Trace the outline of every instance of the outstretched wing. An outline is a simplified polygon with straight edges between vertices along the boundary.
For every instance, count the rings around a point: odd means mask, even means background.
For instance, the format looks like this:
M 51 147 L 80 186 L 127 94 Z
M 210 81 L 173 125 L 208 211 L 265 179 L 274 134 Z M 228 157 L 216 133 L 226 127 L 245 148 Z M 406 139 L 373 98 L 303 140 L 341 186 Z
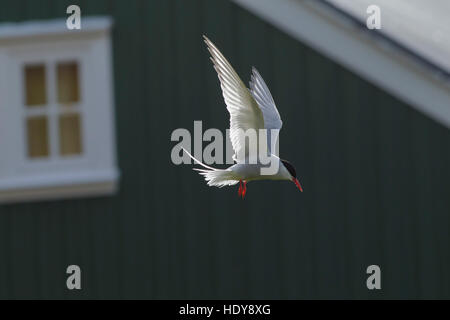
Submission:
M 262 111 L 250 92 L 239 77 L 231 65 L 213 43 L 204 35 L 204 40 L 211 55 L 211 59 L 220 81 L 224 99 L 228 110 L 230 114 L 230 139 L 235 153 L 233 159 L 236 161 L 240 160 L 245 154 L 245 159 L 249 158 L 248 151 L 245 147 L 245 137 L 243 137 L 242 132 L 246 132 L 249 129 L 255 129 L 258 136 L 259 134 L 259 129 L 264 129 L 264 119 Z
M 278 137 L 279 131 L 282 127 L 282 123 L 281 118 L 271 94 L 266 84 L 261 76 L 257 70 L 253 66 L 250 84 L 250 89 L 251 93 L 256 101 L 261 110 L 263 114 L 265 129 L 267 129 L 267 146 L 269 146 L 269 153 L 273 152 L 277 149 L 275 148 Z

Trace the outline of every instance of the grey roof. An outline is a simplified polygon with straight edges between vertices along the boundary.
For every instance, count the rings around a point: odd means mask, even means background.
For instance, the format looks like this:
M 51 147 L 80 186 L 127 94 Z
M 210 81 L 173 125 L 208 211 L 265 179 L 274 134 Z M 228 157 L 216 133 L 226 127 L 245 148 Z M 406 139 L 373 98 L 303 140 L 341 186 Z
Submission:
M 366 11 L 369 5 L 376 5 L 380 7 L 381 17 L 381 28 L 380 32 L 409 50 L 443 70 L 446 74 L 450 72 L 450 0 L 434 0 L 430 1 L 424 0 L 324 0 L 328 3 L 354 17 L 364 23 L 369 15 Z

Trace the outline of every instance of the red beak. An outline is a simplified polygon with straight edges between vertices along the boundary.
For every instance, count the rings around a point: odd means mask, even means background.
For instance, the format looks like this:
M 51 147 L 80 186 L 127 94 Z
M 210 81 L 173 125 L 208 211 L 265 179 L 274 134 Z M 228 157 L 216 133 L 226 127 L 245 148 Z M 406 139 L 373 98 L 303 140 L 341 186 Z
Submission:
M 296 178 L 292 178 L 292 180 L 296 185 L 301 192 L 303 192 L 303 190 L 299 182 Z

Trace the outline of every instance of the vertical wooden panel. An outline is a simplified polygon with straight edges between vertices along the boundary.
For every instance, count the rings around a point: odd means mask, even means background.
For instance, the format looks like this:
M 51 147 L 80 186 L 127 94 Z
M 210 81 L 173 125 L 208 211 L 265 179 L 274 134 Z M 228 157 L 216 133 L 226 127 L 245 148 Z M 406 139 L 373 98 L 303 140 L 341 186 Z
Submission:
M 168 141 L 170 137 L 166 131 L 168 122 L 172 114 L 170 106 L 170 77 L 169 71 L 173 68 L 171 58 L 168 54 L 171 50 L 171 40 L 172 36 L 169 32 L 170 26 L 173 22 L 170 18 L 171 6 L 170 1 L 158 2 L 146 2 L 146 22 L 144 26 L 143 39 L 146 58 L 143 66 L 146 76 L 145 96 L 146 110 L 143 117 L 146 122 L 146 134 L 149 138 L 150 145 L 144 148 L 144 154 L 148 164 L 159 164 L 161 159 L 158 155 L 158 151 L 167 152 L 164 140 Z M 161 201 L 165 195 L 170 193 L 169 186 L 176 181 L 173 177 L 173 173 L 166 170 L 154 170 L 150 180 L 144 176 L 148 182 L 143 192 L 147 194 L 142 196 L 151 203 L 148 214 L 150 219 L 146 222 L 147 236 L 145 240 L 148 244 L 148 252 L 144 252 L 150 260 L 148 274 L 144 279 L 146 279 L 149 293 L 152 297 L 163 298 L 168 296 L 170 276 L 169 263 L 169 241 L 164 237 L 169 234 L 168 229 L 167 218 L 169 201 Z
M 415 199 L 416 206 L 414 210 L 419 231 L 418 232 L 417 251 L 418 257 L 416 263 L 418 274 L 417 284 L 419 292 L 419 298 L 432 297 L 436 297 L 436 288 L 439 281 L 436 276 L 438 273 L 436 259 L 438 251 L 434 242 L 435 234 L 432 223 L 432 205 L 428 201 L 433 198 L 433 183 L 431 173 L 432 169 L 430 165 L 433 156 L 430 149 L 431 133 L 431 124 L 420 116 L 416 114 L 412 122 L 412 133 L 413 147 L 413 156 L 411 160 L 416 174 L 412 176 L 414 189 L 417 190 L 417 199 Z
M 384 119 L 383 115 L 380 116 L 380 107 L 383 103 L 380 100 L 376 90 L 372 85 L 359 79 L 359 83 L 357 89 L 359 91 L 358 100 L 358 118 L 359 124 L 357 130 L 352 134 L 359 135 L 359 145 L 356 151 L 360 156 L 360 165 L 362 178 L 356 192 L 355 197 L 359 197 L 361 202 L 361 209 L 357 214 L 362 215 L 362 225 L 355 224 L 353 228 L 362 228 L 364 233 L 363 239 L 364 245 L 362 255 L 363 259 L 363 263 L 357 270 L 358 273 L 363 275 L 362 280 L 367 279 L 368 275 L 366 273 L 367 267 L 371 265 L 379 265 L 383 271 L 384 267 L 382 264 L 381 245 L 379 241 L 383 234 L 379 227 L 378 223 L 385 211 L 377 209 L 378 201 L 378 180 L 380 175 L 377 156 L 379 151 L 378 136 L 378 118 Z M 383 292 L 377 291 L 368 291 L 364 280 L 359 292 L 368 298 L 375 298 L 383 296 Z M 380 130 L 385 130 L 385 125 L 382 125 Z
M 143 273 L 145 261 L 140 258 L 144 243 L 144 233 L 135 231 L 140 229 L 142 217 L 144 213 L 141 208 L 141 202 L 139 197 L 141 170 L 142 166 L 140 154 L 144 147 L 144 143 L 147 138 L 142 133 L 143 128 L 146 124 L 141 120 L 141 110 L 146 107 L 142 98 L 143 90 L 142 75 L 144 71 L 141 67 L 142 51 L 140 20 L 141 5 L 143 1 L 133 1 L 126 4 L 121 1 L 113 1 L 112 10 L 115 19 L 114 38 L 115 85 L 116 91 L 116 112 L 117 118 L 122 120 L 117 122 L 118 138 L 118 154 L 127 154 L 126 158 L 119 159 L 120 169 L 128 173 L 122 176 L 120 190 L 120 196 L 129 200 L 118 202 L 120 213 L 118 219 L 118 249 L 120 256 L 119 278 L 120 288 L 120 293 L 129 292 L 132 297 L 138 297 L 144 293 L 144 285 L 139 276 Z M 128 278 L 128 272 L 135 274 L 135 277 Z M 122 214 L 127 211 L 127 215 Z
M 344 187 L 346 191 L 347 207 L 346 223 L 348 230 L 345 241 L 349 260 L 347 272 L 351 280 L 348 284 L 348 290 L 350 290 L 352 297 L 358 297 L 365 293 L 364 280 L 365 269 L 366 267 L 364 259 L 364 238 L 365 234 L 363 226 L 364 222 L 364 200 L 361 196 L 360 192 L 362 192 L 361 186 L 364 178 L 364 171 L 362 157 L 360 150 L 362 142 L 362 135 L 358 132 L 361 126 L 361 120 L 360 115 L 364 110 L 361 105 L 359 98 L 363 93 L 359 85 L 359 80 L 354 76 L 350 74 L 342 74 L 341 94 L 345 103 L 346 113 L 345 127 L 346 139 L 347 166 L 349 173 L 346 179 Z
M 275 30 L 270 30 L 270 35 L 273 59 L 271 68 L 274 76 L 270 87 L 282 118 L 292 120 L 284 122 L 280 137 L 280 156 L 294 163 L 299 178 L 304 188 L 310 189 L 310 154 L 307 154 L 310 149 L 312 134 L 310 128 L 310 106 L 306 103 L 307 99 L 305 95 L 308 76 L 306 72 L 305 49 L 302 45 L 298 44 L 288 51 L 276 50 L 290 44 L 292 39 L 285 35 L 281 35 Z M 288 298 L 293 296 L 307 298 L 314 288 L 314 265 L 312 252 L 313 246 L 313 233 L 311 229 L 312 215 L 309 209 L 312 205 L 312 199 L 306 191 L 302 194 L 290 182 L 281 182 L 272 187 L 272 192 L 277 192 L 277 201 L 269 202 L 270 211 L 275 219 L 280 219 L 282 223 L 279 230 L 281 241 L 279 250 L 282 254 L 280 262 L 280 272 L 283 280 L 282 297 Z M 281 205 L 282 214 L 278 214 Z M 288 60 L 289 64 L 282 63 Z M 274 216 L 273 212 L 278 212 Z
M 245 203 L 237 201 L 237 189 L 234 187 L 224 190 L 209 192 L 200 182 L 197 187 L 202 189 L 202 202 L 205 207 L 210 208 L 208 212 L 212 220 L 211 225 L 214 242 L 212 249 L 214 253 L 212 257 L 215 273 L 214 278 L 210 280 L 214 285 L 214 297 L 219 297 L 248 296 L 245 290 L 247 276 L 244 269 L 245 254 L 247 245 L 242 238 L 245 233 L 245 224 L 240 221 L 246 218 Z M 236 57 L 237 49 L 235 43 L 236 8 L 230 1 L 217 1 L 215 6 L 211 6 L 209 0 L 203 0 L 203 6 L 204 34 L 208 37 L 229 56 Z M 216 72 L 209 61 L 209 54 L 201 41 L 200 45 L 202 50 L 201 58 L 203 59 L 202 65 L 206 83 L 204 89 L 206 100 L 205 108 L 197 113 L 208 127 L 223 129 L 229 127 L 228 112 L 225 106 Z M 192 175 L 189 179 L 196 179 Z M 233 58 L 233 65 L 236 63 Z
M 280 193 L 274 190 L 274 186 L 267 183 L 249 183 L 245 210 L 249 223 L 247 231 L 248 239 L 245 239 L 249 245 L 247 255 L 249 271 L 249 297 L 270 298 L 269 291 L 275 296 L 281 295 L 282 275 L 280 266 L 282 251 L 280 247 L 281 239 L 280 226 L 282 215 L 274 216 L 276 209 L 274 205 L 280 202 Z M 250 78 L 252 65 L 256 67 L 269 85 L 274 82 L 271 65 L 271 44 L 268 37 L 269 27 L 266 23 L 258 19 L 251 19 L 250 13 L 242 10 L 238 12 L 237 25 L 240 26 L 237 39 L 239 48 L 238 60 L 236 64 L 243 82 L 248 85 Z M 259 194 L 267 201 L 261 201 L 252 194 Z M 259 268 L 262 264 L 265 268 Z

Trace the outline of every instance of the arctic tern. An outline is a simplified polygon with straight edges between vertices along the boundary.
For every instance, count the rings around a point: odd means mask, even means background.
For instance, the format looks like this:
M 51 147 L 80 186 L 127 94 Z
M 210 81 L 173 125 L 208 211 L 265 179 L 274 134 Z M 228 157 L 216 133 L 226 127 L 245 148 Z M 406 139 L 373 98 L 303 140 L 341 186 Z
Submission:
M 211 60 L 218 76 L 226 106 L 230 114 L 230 138 L 234 153 L 233 160 L 237 163 L 226 169 L 219 169 L 208 166 L 191 155 L 187 150 L 183 149 L 197 164 L 201 165 L 203 169 L 193 168 L 204 176 L 209 186 L 221 187 L 234 185 L 239 183 L 238 195 L 244 198 L 247 191 L 247 185 L 248 181 L 265 180 L 289 180 L 295 183 L 299 190 L 303 191 L 297 178 L 296 171 L 293 165 L 287 161 L 281 159 L 271 151 L 275 150 L 278 133 L 282 126 L 282 122 L 278 111 L 269 89 L 258 71 L 253 66 L 249 90 L 244 84 L 232 66 L 217 48 L 207 37 L 203 36 L 204 40 L 211 55 Z M 250 154 L 245 144 L 245 136 L 240 134 L 250 129 L 257 132 L 261 129 L 265 129 L 266 150 L 271 162 L 275 162 L 278 169 L 274 174 L 262 174 L 262 169 L 268 166 L 259 162 L 253 163 L 249 160 L 255 155 Z

